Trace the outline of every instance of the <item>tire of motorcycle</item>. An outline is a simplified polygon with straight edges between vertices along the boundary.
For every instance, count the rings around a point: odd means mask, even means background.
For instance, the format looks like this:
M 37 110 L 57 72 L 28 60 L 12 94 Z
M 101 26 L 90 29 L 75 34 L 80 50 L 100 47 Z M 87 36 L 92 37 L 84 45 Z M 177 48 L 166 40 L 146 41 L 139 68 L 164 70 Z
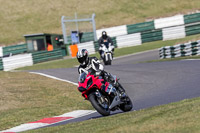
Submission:
M 133 105 L 131 100 L 128 95 L 126 96 L 127 102 L 123 104 L 121 104 L 119 108 L 123 111 L 126 112 L 126 111 L 130 111 L 132 109 Z M 125 90 L 122 85 L 118 82 L 118 87 L 121 91 L 125 92 Z
M 109 60 L 108 65 L 111 65 L 112 63 L 111 64 L 112 60 Z
M 103 59 L 104 65 L 106 65 L 106 63 L 105 59 Z
M 106 61 L 104 61 L 104 65 L 108 65 L 108 62 Z
M 96 112 L 99 112 L 101 115 L 106 116 L 110 115 L 110 109 L 105 110 L 107 109 L 105 109 L 98 103 L 96 95 L 93 93 L 92 92 L 89 96 L 89 100 L 94 108 L 98 111 Z
M 111 60 L 107 60 L 109 61 L 104 61 L 104 65 L 111 65 Z
M 133 107 L 133 105 L 131 99 L 128 97 L 130 96 L 126 96 L 126 102 L 125 103 L 120 105 L 119 108 L 123 111 L 125 112 L 130 111 Z

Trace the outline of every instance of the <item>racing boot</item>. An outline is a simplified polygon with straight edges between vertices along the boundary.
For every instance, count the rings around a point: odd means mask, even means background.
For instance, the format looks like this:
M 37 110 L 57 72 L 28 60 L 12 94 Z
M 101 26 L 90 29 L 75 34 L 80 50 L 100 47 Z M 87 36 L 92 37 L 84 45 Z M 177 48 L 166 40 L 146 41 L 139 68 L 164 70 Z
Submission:
M 126 98 L 126 94 L 119 86 L 118 88 L 120 95 L 121 100 L 122 99 L 125 99 Z

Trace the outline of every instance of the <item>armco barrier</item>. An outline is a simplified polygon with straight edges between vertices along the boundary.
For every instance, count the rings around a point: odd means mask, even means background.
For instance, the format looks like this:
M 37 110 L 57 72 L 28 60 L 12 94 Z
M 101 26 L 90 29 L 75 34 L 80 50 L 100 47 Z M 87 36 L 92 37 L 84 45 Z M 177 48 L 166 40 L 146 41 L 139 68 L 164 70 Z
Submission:
M 92 41 L 90 42 L 82 43 L 78 44 L 78 49 L 87 49 L 89 53 L 90 54 L 94 54 L 95 53 L 94 42 Z
M 134 33 L 136 34 L 132 34 L 120 36 L 116 37 L 117 47 L 119 48 L 132 46 L 141 45 L 142 41 L 141 38 L 141 34 L 139 33 Z
M 125 25 L 108 28 L 100 29 L 96 31 L 97 37 L 99 39 L 101 35 L 102 31 L 106 31 L 109 36 L 118 38 L 118 37 L 130 34 L 134 34 L 137 33 L 141 34 L 142 42 L 142 43 L 155 41 L 162 40 L 168 40 L 173 39 L 182 38 L 189 35 L 199 34 L 200 14 L 200 13 L 193 13 L 195 14 L 183 15 L 177 15 L 169 17 L 162 18 L 156 19 L 152 21 L 144 22 L 135 24 Z M 81 43 L 90 41 L 94 41 L 93 38 L 93 34 L 92 32 L 83 33 L 81 40 Z M 95 49 L 97 50 L 98 48 L 95 41 Z M 129 43 L 130 39 L 126 43 L 124 42 L 125 45 Z M 121 43 L 120 41 L 120 47 L 123 47 Z M 68 36 L 68 40 L 71 40 L 70 36 L 69 38 Z M 136 38 L 133 38 L 133 42 L 134 40 Z
M 172 46 L 166 46 L 159 49 L 159 54 L 161 59 L 168 58 L 183 57 L 185 56 L 200 55 L 200 40 L 199 40 L 195 42 L 190 42 L 182 44 L 180 44 Z
M 7 71 L 15 69 L 21 67 L 27 66 L 31 66 L 33 65 L 32 54 L 19 54 L 21 55 L 16 55 L 8 57 L 2 59 L 3 65 L 4 72 L 5 71 Z
M 141 32 L 154 30 L 155 29 L 154 25 L 154 21 L 149 21 L 151 22 L 145 22 L 136 24 L 128 25 L 127 26 L 127 30 L 128 34 L 136 33 Z
M 11 55 L 19 54 L 27 52 L 27 44 L 18 44 L 20 45 L 15 45 L 3 47 L 3 55 L 4 55 L 13 54 Z
M 154 20 L 155 28 L 155 29 L 159 29 L 169 27 L 183 25 L 184 23 L 184 19 L 183 15 L 178 15 L 170 17 L 169 17 L 157 19 Z
M 3 47 L 0 47 L 0 57 L 3 57 Z
M 193 13 L 195 14 L 184 15 L 184 23 L 186 24 L 193 23 L 200 22 L 200 13 Z
M 146 22 L 128 25 L 125 25 L 108 28 L 102 29 L 100 29 L 96 31 L 97 35 L 98 40 L 99 39 L 102 33 L 102 31 L 107 31 L 108 35 L 112 37 L 115 47 L 120 47 L 118 48 L 125 47 L 139 45 L 143 43 L 161 40 L 167 40 L 181 38 L 191 35 L 200 34 L 200 13 L 193 13 L 195 14 L 183 15 L 177 15 L 170 17 L 156 19 L 153 21 Z M 0 57 L 12 53 L 13 55 L 23 53 L 27 51 L 26 44 L 23 44 L 19 45 L 4 47 L 0 47 Z M 80 48 L 87 48 L 91 49 L 92 53 L 94 53 L 93 48 L 90 42 L 94 41 L 94 37 L 93 32 L 86 32 L 81 34 L 80 40 L 81 44 L 79 44 Z M 41 62 L 50 60 L 50 56 L 40 57 L 40 54 L 33 53 L 35 57 L 35 62 Z M 43 52 L 41 52 L 46 54 L 47 55 L 51 53 L 53 58 L 61 58 L 60 54 L 56 55 L 54 55 L 51 51 L 47 53 Z M 95 51 L 98 51 L 98 46 L 99 48 L 98 42 L 95 41 L 93 45 L 94 45 L 94 47 Z M 70 46 L 71 41 L 71 37 L 69 36 L 68 35 L 69 44 Z M 88 43 L 90 43 L 90 46 L 88 47 Z M 59 51 L 55 51 L 58 52 L 59 54 Z
M 192 35 L 199 34 L 200 32 L 200 24 L 196 24 L 194 25 L 190 25 L 185 27 L 185 31 L 187 36 Z
M 111 27 L 111 28 L 100 29 L 96 31 L 97 37 L 98 38 L 100 38 L 102 35 L 102 31 L 106 31 L 107 33 L 110 37 L 114 37 L 122 35 L 126 35 L 127 33 L 127 26 L 126 25 L 122 25 L 122 26 Z
M 3 63 L 1 57 L 0 60 L 0 70 L 3 70 Z
M 179 26 L 166 28 L 162 29 L 163 36 L 163 40 L 168 40 L 180 38 L 184 38 L 186 35 L 185 30 L 185 26 L 183 25 L 184 26 Z
M 155 41 L 162 40 L 163 39 L 162 34 L 162 30 L 156 30 L 152 31 L 142 32 L 141 35 L 142 39 L 142 43 Z
M 34 64 L 41 62 L 43 62 L 51 60 L 63 58 L 62 51 L 62 49 L 55 49 L 52 51 L 40 51 L 32 53 L 33 61 Z

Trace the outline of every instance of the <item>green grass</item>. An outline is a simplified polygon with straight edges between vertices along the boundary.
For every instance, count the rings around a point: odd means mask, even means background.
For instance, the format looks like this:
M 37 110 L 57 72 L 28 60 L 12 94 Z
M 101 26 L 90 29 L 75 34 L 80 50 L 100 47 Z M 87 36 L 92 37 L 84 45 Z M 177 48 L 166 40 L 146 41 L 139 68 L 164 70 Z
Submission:
M 0 90 L 1 94 L 0 101 L 0 131 L 6 129 L 14 127 L 24 123 L 26 123 L 49 117 L 56 116 L 75 110 L 84 109 L 93 109 L 89 102 L 84 101 L 82 97 L 80 92 L 77 91 L 77 86 L 64 82 L 51 79 L 41 76 L 24 72 L 0 72 Z
M 183 43 L 189 41 L 194 41 L 198 39 L 200 39 L 200 34 L 197 35 L 189 36 L 185 38 L 173 40 L 163 41 L 159 41 L 147 43 L 142 44 L 142 45 L 131 47 L 121 48 L 119 49 L 117 48 L 114 53 L 114 57 L 118 57 L 119 56 L 131 54 L 139 52 L 141 52 L 154 49 L 160 48 L 164 46 L 171 46 L 176 44 Z M 66 59 L 54 61 L 42 63 L 36 64 L 35 65 L 22 68 L 18 69 L 19 70 L 35 70 L 46 69 L 63 68 L 68 68 L 72 67 L 76 65 L 78 65 L 78 60 L 77 62 L 76 58 L 72 58 L 70 59 Z M 97 53 L 93 55 L 90 56 L 95 56 L 99 58 L 99 54 Z
M 143 22 L 147 20 L 152 20 L 156 18 L 165 17 L 175 15 L 180 13 L 184 14 L 195 11 L 199 9 L 200 1 L 198 0 L 194 0 L 190 1 L 186 0 L 152 0 L 125 0 L 121 1 L 111 0 L 83 0 L 85 1 L 77 0 L 56 0 L 58 1 L 50 0 L 0 0 L 0 21 L 1 19 L 0 28 L 0 46 L 5 45 L 15 44 L 24 41 L 23 35 L 28 34 L 45 32 L 46 33 L 62 33 L 61 26 L 61 16 L 74 16 L 75 11 L 79 15 L 96 13 L 96 21 L 97 29 L 116 26 L 120 25 L 135 24 L 133 23 Z M 84 31 L 84 29 L 88 29 L 86 24 L 80 24 L 80 28 Z
M 67 132 L 74 133 L 103 133 L 145 133 L 196 133 L 200 132 L 200 98 L 193 98 L 195 99 L 185 100 L 178 102 L 160 106 L 150 108 L 142 110 L 130 112 L 122 114 L 119 114 L 108 117 L 104 117 L 97 119 L 93 119 L 82 122 L 72 123 L 65 125 L 55 127 L 51 127 L 40 129 L 29 131 L 27 132 L 34 133 L 40 132 L 45 133 L 55 133 L 53 132 L 63 133 Z

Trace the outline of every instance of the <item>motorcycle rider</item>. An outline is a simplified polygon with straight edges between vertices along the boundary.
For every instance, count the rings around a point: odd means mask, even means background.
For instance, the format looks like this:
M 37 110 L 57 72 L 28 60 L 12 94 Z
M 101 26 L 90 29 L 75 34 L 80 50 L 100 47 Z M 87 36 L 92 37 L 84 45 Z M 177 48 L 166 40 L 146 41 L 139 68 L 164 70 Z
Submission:
M 104 50 L 103 52 L 102 48 L 104 44 L 107 48 L 109 47 L 109 43 L 110 43 L 112 48 L 112 52 L 114 52 L 114 47 L 113 42 L 111 38 L 111 37 L 108 36 L 106 31 L 103 31 L 102 34 L 102 36 L 100 37 L 98 41 L 99 47 L 99 53 L 102 59 L 103 59 Z
M 80 66 L 78 68 L 78 73 L 80 74 L 84 72 L 87 74 L 89 72 L 91 72 L 91 75 L 98 76 L 102 76 L 102 77 L 105 81 L 113 83 L 114 87 L 110 84 L 106 86 L 105 83 L 103 83 L 101 89 L 102 87 L 102 90 L 108 94 L 113 91 L 110 91 L 112 88 L 114 91 L 116 86 L 117 88 L 117 84 L 113 82 L 115 81 L 111 75 L 110 73 L 105 72 L 103 66 L 100 62 L 96 57 L 89 57 L 88 51 L 86 49 L 82 49 L 77 52 L 77 59 L 80 64 Z M 123 94 L 125 93 L 121 92 L 120 91 L 121 95 L 125 95 Z M 84 90 L 78 90 L 82 92 Z M 112 92 L 115 93 L 115 91 Z M 115 95 L 114 93 L 113 95 Z

